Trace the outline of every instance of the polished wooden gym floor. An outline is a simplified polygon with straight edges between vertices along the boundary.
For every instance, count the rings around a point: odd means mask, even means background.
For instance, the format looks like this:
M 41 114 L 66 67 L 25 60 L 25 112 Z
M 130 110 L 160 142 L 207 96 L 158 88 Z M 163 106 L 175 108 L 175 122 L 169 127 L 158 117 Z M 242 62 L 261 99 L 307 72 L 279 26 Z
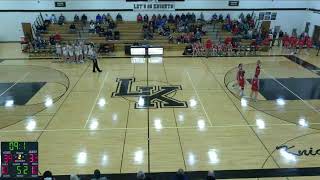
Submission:
M 199 58 L 184 57 L 142 58 L 105 58 L 100 60 L 101 73 L 92 73 L 91 63 L 79 64 L 57 63 L 47 59 L 30 60 L 24 59 L 7 60 L 5 56 L 0 64 L 1 83 L 30 82 L 37 81 L 29 74 L 30 67 L 36 67 L 33 71 L 44 68 L 40 81 L 47 79 L 49 83 L 44 84 L 40 90 L 36 91 L 25 105 L 45 104 L 44 108 L 40 108 L 32 112 L 20 112 L 15 116 L 6 112 L 19 107 L 4 102 L 1 107 L 0 116 L 7 120 L 0 130 L 0 141 L 39 141 L 40 172 L 50 169 L 55 174 L 90 174 L 97 168 L 103 173 L 133 173 L 141 170 L 147 172 L 173 172 L 180 168 L 190 171 L 225 170 L 280 168 L 320 167 L 320 150 L 319 104 L 316 98 L 310 100 L 298 99 L 293 102 L 289 100 L 273 101 L 265 107 L 258 102 L 269 101 L 260 94 L 256 103 L 249 99 L 250 85 L 248 81 L 244 99 L 237 97 L 238 89 L 225 81 L 236 75 L 229 73 L 241 62 L 248 68 L 253 66 L 259 58 L 262 62 L 262 77 L 266 79 L 290 78 L 318 78 L 317 69 L 311 70 L 282 56 L 258 56 L 256 57 L 227 57 Z M 296 56 L 315 66 L 320 67 L 320 61 L 313 50 Z M 63 74 L 67 78 L 56 81 L 68 81 L 66 89 L 54 80 L 53 72 Z M 160 97 L 152 98 L 150 94 L 158 94 L 165 88 L 175 87 L 175 89 Z M 268 178 L 273 179 L 319 179 L 319 177 L 291 177 L 289 178 Z M 121 92 L 121 83 L 122 79 L 130 79 L 129 85 Z M 298 112 L 302 113 L 311 109 L 310 114 L 300 118 Z M 306 149 L 308 153 L 311 147 L 313 155 L 306 155 L 301 152 Z M 153 89 L 143 95 L 143 87 Z M 177 104 L 168 106 L 168 99 L 173 100 Z M 14 71 L 17 66 L 17 73 L 5 72 L 6 69 Z M 288 118 L 298 118 L 296 123 Z M 49 97 L 57 97 L 47 103 Z M 249 73 L 255 69 L 244 69 Z M 14 119 L 15 123 L 11 124 L 9 119 Z M 276 107 L 276 103 L 286 108 Z M 33 111 L 27 108 L 20 111 Z M 6 115 L 15 117 L 4 118 Z M 148 104 L 153 108 L 147 108 Z M 24 69 L 20 66 L 29 67 Z

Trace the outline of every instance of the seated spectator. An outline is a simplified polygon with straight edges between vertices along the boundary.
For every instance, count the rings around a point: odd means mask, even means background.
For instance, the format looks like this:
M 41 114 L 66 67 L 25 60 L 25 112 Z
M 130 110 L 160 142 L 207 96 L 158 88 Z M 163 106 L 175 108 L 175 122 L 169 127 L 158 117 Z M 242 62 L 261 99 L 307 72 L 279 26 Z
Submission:
M 114 30 L 114 40 L 120 40 L 120 33 L 117 29 L 115 32 Z
M 108 13 L 107 14 L 107 21 L 109 22 L 113 21 L 113 20 L 112 16 Z
M 44 180 L 54 180 L 55 178 L 53 176 L 51 171 L 45 171 L 41 179 Z
M 113 38 L 113 33 L 112 29 L 108 29 L 106 33 L 106 40 L 112 40 Z
M 76 27 L 74 23 L 73 23 L 69 26 L 69 30 L 71 33 L 75 33 L 76 31 Z
M 112 20 L 110 20 L 109 23 L 108 28 L 110 29 L 114 29 L 116 26 L 115 22 Z
M 80 20 L 78 15 L 76 13 L 74 17 L 74 22 L 79 22 L 79 20 Z
M 215 22 L 218 20 L 218 16 L 215 12 L 215 14 L 213 14 L 211 19 L 214 23 Z
M 180 15 L 178 14 L 176 14 L 175 19 L 175 23 L 178 23 L 180 20 Z
M 99 13 L 96 17 L 96 23 L 102 23 L 102 18 L 100 14 Z
M 87 17 L 84 13 L 81 18 L 82 23 L 85 24 L 86 24 L 87 20 Z
M 181 19 L 183 21 L 187 20 L 186 19 L 186 15 L 183 13 L 182 12 Z
M 95 33 L 95 25 L 93 21 L 90 21 L 89 28 L 89 33 Z
M 100 30 L 99 37 L 105 36 L 105 29 L 102 27 L 100 27 Z
M 59 25 L 63 25 L 65 20 L 65 18 L 62 13 L 59 17 L 58 23 Z
M 61 41 L 61 36 L 57 31 L 55 35 L 54 34 L 54 39 L 56 43 L 62 42 Z
M 142 22 L 142 15 L 139 13 L 137 16 L 137 22 L 140 23 Z
M 208 174 L 206 180 L 216 180 L 215 175 L 213 171 L 208 171 Z
M 137 180 L 145 180 L 146 177 L 144 172 L 143 171 L 139 171 L 137 174 Z
M 90 180 L 107 180 L 107 178 L 106 177 L 102 177 L 100 171 L 101 170 L 96 169 L 94 172 L 93 178 Z
M 56 14 L 52 14 L 50 19 L 51 23 L 52 24 L 56 24 L 57 23 L 57 19 L 55 15 Z
M 188 180 L 188 178 L 185 174 L 183 169 L 179 169 L 176 174 L 175 176 L 175 180 Z
M 154 23 L 157 18 L 155 14 L 153 14 L 151 20 L 152 21 L 154 21 Z
M 116 21 L 121 22 L 123 21 L 122 17 L 120 13 L 118 13 L 116 17 Z
M 190 44 L 186 46 L 184 51 L 183 55 L 192 55 L 193 53 L 193 49 L 191 44 Z
M 174 23 L 175 21 L 174 22 L 174 17 L 170 12 L 168 22 L 170 23 Z
M 167 15 L 165 13 L 162 17 L 163 20 L 167 21 Z
M 55 45 L 55 42 L 54 35 L 50 35 L 52 36 L 49 36 L 49 44 L 51 45 Z
M 95 32 L 98 34 L 100 34 L 101 30 L 101 27 L 99 23 L 97 23 L 95 28 Z
M 143 20 L 146 24 L 147 23 L 149 22 L 149 18 L 147 14 L 145 14 L 144 18 L 143 16 Z
M 107 20 L 107 17 L 104 13 L 102 16 L 102 23 L 105 24 L 106 24 Z
M 44 21 L 44 23 L 46 26 L 50 24 L 51 22 L 51 18 L 47 15 L 49 14 L 45 14 Z

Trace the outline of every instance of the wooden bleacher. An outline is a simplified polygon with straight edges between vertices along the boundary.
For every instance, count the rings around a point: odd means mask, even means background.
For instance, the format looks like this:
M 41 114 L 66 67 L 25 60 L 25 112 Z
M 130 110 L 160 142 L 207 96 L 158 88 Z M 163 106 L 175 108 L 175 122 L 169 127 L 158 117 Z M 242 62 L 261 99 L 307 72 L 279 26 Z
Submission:
M 115 51 L 124 51 L 125 45 L 134 43 L 135 42 L 162 46 L 166 50 L 183 51 L 185 47 L 185 44 L 168 43 L 167 37 L 161 36 L 155 33 L 152 40 L 144 40 L 143 37 L 142 26 L 144 25 L 141 23 L 133 22 L 127 21 L 129 22 L 123 22 L 116 24 L 116 28 L 120 33 L 120 40 L 106 40 L 105 37 L 101 37 L 97 34 L 92 34 L 88 33 L 89 29 L 88 22 L 86 26 L 80 23 L 76 23 L 77 33 L 69 33 L 69 27 L 72 22 L 67 22 L 61 26 L 57 24 L 51 24 L 48 28 L 48 32 L 41 34 L 45 39 L 49 39 L 49 36 L 53 35 L 57 32 L 62 36 L 62 42 L 74 41 L 78 39 L 84 39 L 88 41 L 96 44 L 105 43 L 114 44 Z M 204 41 L 208 39 L 208 36 L 204 36 L 203 39 Z M 107 29 L 102 23 L 101 27 Z M 181 34 L 182 33 L 175 33 L 174 36 Z

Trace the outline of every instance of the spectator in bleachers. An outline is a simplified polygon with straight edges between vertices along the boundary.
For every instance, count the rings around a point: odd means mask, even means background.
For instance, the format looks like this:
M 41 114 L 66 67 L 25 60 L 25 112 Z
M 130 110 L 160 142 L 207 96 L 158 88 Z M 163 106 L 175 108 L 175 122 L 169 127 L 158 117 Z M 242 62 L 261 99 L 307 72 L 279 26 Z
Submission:
M 108 29 L 106 33 L 106 40 L 112 40 L 113 38 L 113 33 L 112 29 Z
M 102 177 L 100 171 L 101 170 L 96 169 L 94 172 L 93 178 L 90 180 L 107 180 L 107 178 L 106 177 Z
M 208 174 L 206 180 L 216 180 L 215 175 L 213 171 L 208 171 Z
M 70 24 L 69 29 L 70 33 L 75 33 L 76 31 L 76 27 L 74 23 L 71 23 L 71 26 Z
M 215 23 L 218 19 L 218 16 L 215 12 L 212 16 L 211 21 Z
M 87 23 L 87 17 L 84 13 L 81 18 L 82 23 L 85 24 Z
M 41 179 L 44 180 L 54 180 L 55 178 L 53 176 L 51 171 L 45 171 Z
M 101 28 L 100 23 L 97 23 L 95 27 L 95 33 L 100 34 L 101 30 Z
M 75 23 L 79 22 L 80 19 L 78 15 L 76 13 L 74 17 L 74 21 Z
M 63 25 L 65 20 L 65 15 L 64 17 L 62 13 L 59 17 L 58 23 L 59 25 Z
M 112 16 L 108 13 L 107 14 L 107 21 L 109 22 L 113 21 L 113 20 Z
M 140 23 L 142 22 L 142 15 L 139 13 L 137 16 L 137 22 Z
M 170 23 L 174 23 L 174 17 L 170 12 L 168 22 Z
M 137 174 L 137 180 L 145 180 L 146 178 L 145 173 L 143 171 L 139 171 Z
M 200 18 L 199 20 L 201 21 L 204 21 L 204 15 L 201 11 Z
M 175 180 L 188 180 L 188 178 L 185 174 L 183 169 L 179 169 L 176 174 L 175 176 Z
M 120 13 L 118 13 L 116 17 L 116 21 L 121 22 L 123 21 L 123 19 Z
M 114 29 L 116 26 L 115 22 L 111 19 L 110 21 L 109 19 L 109 23 L 108 28 L 110 29 Z
M 95 24 L 91 19 L 89 26 L 89 33 L 95 33 Z
M 54 36 L 54 39 L 56 43 L 62 42 L 61 41 L 61 36 L 57 31 Z
M 52 14 L 50 19 L 51 23 L 52 24 L 56 24 L 57 23 L 57 19 L 55 15 L 56 14 Z
M 99 37 L 101 37 L 105 36 L 105 29 L 102 27 L 100 27 L 100 30 Z
M 183 13 L 182 12 L 181 19 L 183 21 L 187 20 L 186 19 L 186 15 Z
M 143 18 L 143 21 L 146 23 L 150 22 L 149 21 L 149 17 L 146 13 Z
M 114 33 L 114 40 L 120 40 L 120 32 L 117 30 L 115 30 Z
M 102 22 L 102 18 L 100 14 L 99 13 L 96 17 L 96 23 L 101 23 Z
M 51 19 L 48 14 L 45 14 L 44 21 L 44 23 L 46 26 L 50 24 L 51 23 Z
M 180 20 L 181 19 L 179 14 L 176 14 L 175 19 L 175 23 L 178 23 Z
M 102 16 L 102 24 L 106 24 L 107 20 L 107 17 L 104 13 Z

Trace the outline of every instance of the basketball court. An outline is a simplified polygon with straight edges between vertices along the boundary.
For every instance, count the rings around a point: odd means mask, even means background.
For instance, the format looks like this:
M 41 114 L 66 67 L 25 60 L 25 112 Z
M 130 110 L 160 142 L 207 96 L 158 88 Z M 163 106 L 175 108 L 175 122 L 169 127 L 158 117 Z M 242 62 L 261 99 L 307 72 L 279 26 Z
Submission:
M 313 51 L 308 55 L 295 56 L 265 55 L 253 57 L 216 57 L 212 58 L 172 57 L 160 57 L 104 58 L 100 60 L 102 74 L 92 73 L 91 64 L 69 64 L 53 63 L 49 60 L 3 60 L 0 64 L 1 81 L 0 88 L 1 120 L 0 141 L 39 141 L 39 152 L 40 172 L 50 169 L 55 175 L 76 174 L 90 174 L 95 169 L 100 169 L 103 174 L 134 173 L 140 170 L 147 172 L 174 172 L 180 168 L 190 171 L 205 171 L 213 169 L 218 172 L 224 170 L 240 170 L 239 175 L 229 179 L 242 178 L 241 173 L 261 173 L 265 176 L 263 169 L 275 169 L 270 173 L 279 173 L 271 179 L 318 179 L 319 177 L 303 177 L 303 173 L 296 177 L 280 177 L 299 168 L 316 168 L 311 172 L 318 172 L 320 152 L 320 125 L 319 62 Z M 257 102 L 249 100 L 250 83 L 258 58 L 263 63 L 260 80 L 261 89 Z M 239 97 L 238 87 L 234 86 L 236 73 L 236 66 L 243 62 L 247 80 L 244 99 Z

